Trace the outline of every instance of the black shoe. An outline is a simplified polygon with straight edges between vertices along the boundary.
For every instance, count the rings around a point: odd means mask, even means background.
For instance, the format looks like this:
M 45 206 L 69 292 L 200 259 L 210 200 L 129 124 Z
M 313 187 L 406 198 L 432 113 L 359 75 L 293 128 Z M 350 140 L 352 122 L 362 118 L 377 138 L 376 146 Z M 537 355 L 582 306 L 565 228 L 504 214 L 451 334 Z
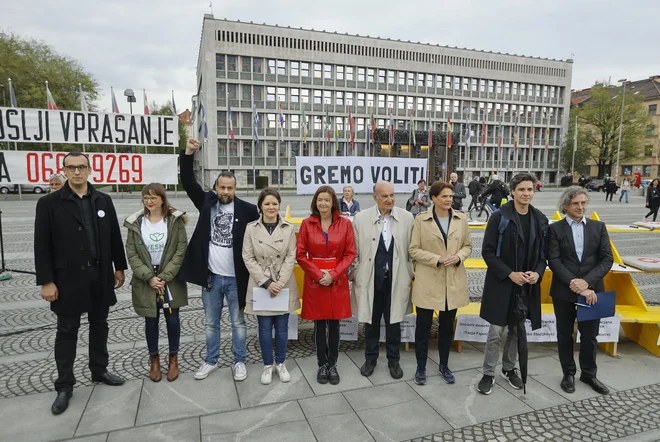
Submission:
M 440 365 L 439 368 L 439 372 L 441 375 L 444 381 L 448 384 L 454 384 L 455 382 L 455 377 L 449 368 L 445 365 Z
M 340 380 L 340 377 L 338 373 L 336 365 L 334 365 L 328 368 L 329 375 L 328 378 L 329 378 L 329 382 L 331 385 L 335 385 L 339 384 Z
M 586 384 L 591 386 L 594 391 L 600 394 L 605 395 L 610 393 L 610 390 L 600 381 L 595 377 L 588 377 L 581 375 L 580 377 L 580 381 Z
M 317 382 L 321 384 L 325 384 L 328 383 L 329 377 L 328 366 L 326 364 L 319 366 L 317 373 Z
M 372 375 L 377 364 L 377 360 L 365 360 L 365 362 L 361 368 L 360 371 L 363 376 L 368 377 Z
M 523 388 L 523 384 L 522 380 L 519 376 L 515 367 L 513 370 L 507 371 L 502 370 L 502 376 L 507 379 L 511 387 L 517 390 Z
M 402 370 L 398 361 L 388 361 L 388 367 L 392 378 L 395 379 L 401 379 L 403 376 L 403 370 Z
M 480 381 L 477 387 L 477 390 L 481 393 L 485 395 L 488 395 L 492 393 L 492 389 L 494 382 L 494 376 L 486 375 L 484 375 Z
M 52 414 L 57 415 L 61 414 L 67 409 L 69 404 L 69 400 L 72 396 L 72 392 L 60 391 L 57 396 L 51 407 Z
M 414 379 L 415 384 L 420 385 L 425 385 L 427 377 L 426 376 L 426 369 L 424 368 L 417 367 L 417 368 Z
M 574 393 L 575 391 L 575 387 L 574 376 L 572 375 L 564 375 L 560 384 L 560 386 L 563 391 L 567 393 Z
M 125 380 L 117 375 L 116 375 L 107 371 L 101 375 L 92 375 L 92 382 L 97 383 L 103 383 L 110 386 L 119 386 L 124 384 Z

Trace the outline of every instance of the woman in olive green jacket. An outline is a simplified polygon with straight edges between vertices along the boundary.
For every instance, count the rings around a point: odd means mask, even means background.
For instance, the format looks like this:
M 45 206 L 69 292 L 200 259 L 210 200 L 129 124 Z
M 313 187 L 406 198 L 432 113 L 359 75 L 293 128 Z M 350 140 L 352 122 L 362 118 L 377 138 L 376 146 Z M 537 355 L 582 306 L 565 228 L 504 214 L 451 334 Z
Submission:
M 144 209 L 131 215 L 125 220 L 124 225 L 128 230 L 126 247 L 128 259 L 133 275 L 131 282 L 133 307 L 138 315 L 145 317 L 145 330 L 150 357 L 150 379 L 156 383 L 162 379 L 158 346 L 159 322 L 161 308 L 166 319 L 169 347 L 167 381 L 173 381 L 179 376 L 178 353 L 180 338 L 180 329 L 179 308 L 188 304 L 186 283 L 178 281 L 177 277 L 187 249 L 186 216 L 169 205 L 164 187 L 158 183 L 151 183 L 142 190 Z

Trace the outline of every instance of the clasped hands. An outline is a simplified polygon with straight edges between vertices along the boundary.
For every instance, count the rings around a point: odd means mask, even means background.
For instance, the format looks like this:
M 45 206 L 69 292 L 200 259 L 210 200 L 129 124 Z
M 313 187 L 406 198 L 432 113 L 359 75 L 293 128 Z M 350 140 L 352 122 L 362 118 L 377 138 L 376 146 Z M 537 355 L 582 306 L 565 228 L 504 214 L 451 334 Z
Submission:
M 268 289 L 271 298 L 273 298 L 277 296 L 281 291 L 283 287 L 284 287 L 282 283 L 278 281 L 274 281 L 269 284 Z
M 576 279 L 571 280 L 569 287 L 575 293 L 585 297 L 587 305 L 592 305 L 597 303 L 597 296 L 594 290 L 589 288 L 588 282 L 583 279 L 576 278 Z
M 525 272 L 513 272 L 508 276 L 514 283 L 520 286 L 527 284 L 536 284 L 539 279 L 539 273 L 532 271 Z
M 460 260 L 460 259 L 457 254 L 453 254 L 449 255 L 441 256 L 438 260 L 438 266 L 443 265 L 447 267 L 457 264 Z
M 323 276 L 319 279 L 318 283 L 323 286 L 330 286 L 334 281 L 333 277 L 330 274 L 328 270 L 322 270 L 323 274 Z
M 156 276 L 153 276 L 149 281 L 150 286 L 156 290 L 156 291 L 159 295 L 163 295 L 165 292 L 165 287 L 166 283 L 163 280 Z

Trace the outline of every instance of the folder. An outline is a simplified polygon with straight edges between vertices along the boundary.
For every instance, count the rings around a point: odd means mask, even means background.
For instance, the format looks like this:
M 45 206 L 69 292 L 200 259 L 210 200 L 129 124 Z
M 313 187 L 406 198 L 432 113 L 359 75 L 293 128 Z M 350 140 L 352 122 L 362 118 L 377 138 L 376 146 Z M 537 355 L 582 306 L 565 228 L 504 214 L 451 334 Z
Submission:
M 599 319 L 611 317 L 615 315 L 616 297 L 615 291 L 604 292 L 596 293 L 597 297 L 597 302 L 590 307 L 577 306 L 577 318 L 578 322 L 589 320 Z M 586 304 L 586 297 L 578 295 L 577 298 L 577 302 L 581 304 Z
M 337 260 L 335 257 L 327 258 L 318 258 L 314 257 L 313 256 L 312 261 L 320 270 L 331 270 L 335 269 Z
M 273 297 L 270 296 L 270 292 L 266 289 L 255 287 L 253 290 L 253 312 L 262 311 L 285 312 L 289 312 L 289 288 L 283 288 L 277 296 Z

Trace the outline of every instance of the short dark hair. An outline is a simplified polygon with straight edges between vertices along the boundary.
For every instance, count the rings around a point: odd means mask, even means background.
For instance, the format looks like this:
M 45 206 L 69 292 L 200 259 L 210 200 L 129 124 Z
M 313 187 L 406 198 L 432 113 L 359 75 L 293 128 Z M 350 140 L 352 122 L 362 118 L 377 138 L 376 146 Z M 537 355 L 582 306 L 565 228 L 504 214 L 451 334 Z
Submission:
M 426 180 L 424 179 L 420 179 L 417 183 L 418 185 L 423 182 L 426 183 Z
M 454 192 L 454 187 L 451 183 L 443 181 L 435 181 L 431 186 L 429 192 L 429 197 L 431 198 L 439 196 L 443 189 L 450 189 Z
M 340 211 L 339 201 L 333 188 L 327 185 L 323 185 L 318 188 L 314 195 L 311 205 L 311 216 L 313 216 L 320 219 L 320 213 L 317 207 L 317 202 L 318 196 L 322 193 L 329 193 L 331 197 L 332 201 L 332 207 L 331 212 L 332 214 L 337 213 Z
M 534 188 L 536 185 L 538 180 L 535 176 L 529 173 L 521 173 L 515 175 L 511 180 L 509 184 L 510 191 L 514 191 L 519 184 L 524 181 L 532 181 Z
M 276 189 L 269 187 L 267 187 L 262 190 L 258 198 L 257 205 L 257 207 L 260 213 L 262 213 L 262 207 L 261 207 L 263 202 L 267 196 L 272 196 L 276 198 L 279 204 L 280 203 L 281 205 L 281 198 L 280 194 Z
M 88 166 L 91 166 L 89 158 L 87 155 L 80 152 L 74 151 L 76 152 L 71 152 L 67 153 L 63 159 L 63 164 L 62 162 L 63 167 L 67 166 L 65 164 L 67 158 L 70 157 L 77 157 L 84 156 L 87 160 Z
M 234 182 L 236 187 L 237 181 L 235 175 L 230 171 L 222 171 L 218 176 L 216 179 L 215 183 L 216 187 L 220 178 L 230 178 L 234 180 Z

